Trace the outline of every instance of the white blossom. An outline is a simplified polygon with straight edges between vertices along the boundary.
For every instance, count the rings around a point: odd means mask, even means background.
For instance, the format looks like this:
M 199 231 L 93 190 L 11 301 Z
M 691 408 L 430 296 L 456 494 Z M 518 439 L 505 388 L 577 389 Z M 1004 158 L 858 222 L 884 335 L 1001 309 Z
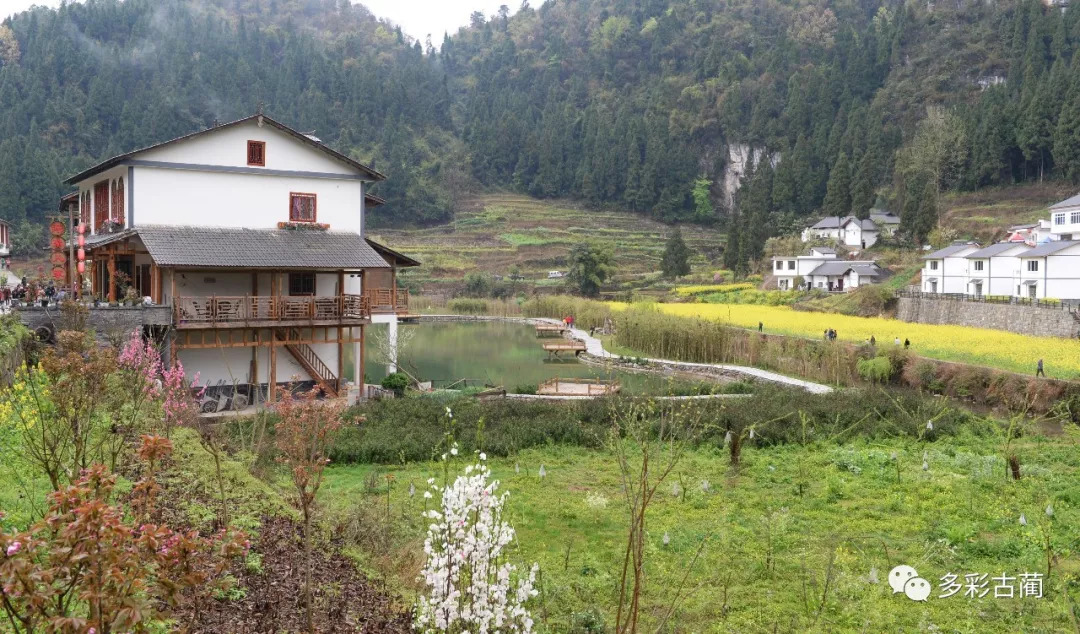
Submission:
M 1045 512 L 1047 516 L 1051 517 L 1055 514 L 1051 505 L 1047 505 Z
M 408 493 L 408 494 L 410 498 L 415 496 L 416 491 L 415 486 L 411 481 L 409 486 Z
M 732 439 L 732 434 L 730 430 L 726 432 L 724 439 L 724 445 L 726 446 L 731 443 Z
M 703 479 L 701 483 L 701 490 L 705 493 L 711 492 L 711 484 L 708 479 Z
M 1025 514 L 1022 513 L 1019 519 L 1019 521 L 1020 525 L 1025 526 L 1028 524 Z
M 480 452 L 479 455 L 479 459 L 482 461 L 486 461 L 486 459 L 487 457 L 485 452 Z
M 928 420 L 926 427 L 927 430 L 933 430 L 934 428 L 933 424 L 931 420 Z
M 546 477 L 547 473 L 544 465 L 542 463 L 539 468 L 538 474 L 540 478 L 542 478 Z
M 671 540 L 669 533 L 665 531 L 665 532 L 662 538 L 663 545 L 666 546 L 670 544 L 670 538 Z
M 531 632 L 534 622 L 525 604 L 538 592 L 533 588 L 539 565 L 533 564 L 527 575 L 520 575 L 515 588 L 512 581 L 516 567 L 505 561 L 505 550 L 514 537 L 514 529 L 502 520 L 501 509 L 507 494 L 497 495 L 498 482 L 489 480 L 490 472 L 484 464 L 479 464 L 444 489 L 431 487 L 442 496 L 441 512 L 431 511 L 425 515 L 434 521 L 429 526 L 424 548 L 427 559 L 420 578 L 427 590 L 418 600 L 415 623 L 416 629 L 427 634 L 454 632 L 477 634 L 513 633 L 526 634 Z

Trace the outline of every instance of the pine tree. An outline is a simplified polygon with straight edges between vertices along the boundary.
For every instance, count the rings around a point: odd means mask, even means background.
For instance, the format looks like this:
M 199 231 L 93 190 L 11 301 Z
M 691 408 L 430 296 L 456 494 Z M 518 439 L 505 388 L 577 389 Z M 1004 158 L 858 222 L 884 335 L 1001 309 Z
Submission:
M 1063 101 L 1054 135 L 1053 156 L 1055 167 L 1061 174 L 1075 183 L 1080 183 L 1080 54 L 1074 58 L 1071 85 Z
M 689 262 L 690 251 L 682 237 L 680 229 L 676 228 L 671 234 L 667 242 L 662 259 L 662 270 L 665 278 L 672 279 L 689 274 L 691 269 Z
M 876 139 L 870 142 L 855 171 L 851 185 L 851 209 L 855 216 L 860 219 L 869 218 L 870 210 L 876 202 L 876 192 L 880 177 L 883 172 L 884 152 L 880 139 Z
M 921 242 L 937 227 L 938 221 L 937 196 L 937 189 L 933 182 L 927 181 L 924 186 L 923 190 L 918 202 L 916 234 Z
M 823 205 L 823 211 L 826 216 L 832 216 L 843 217 L 849 215 L 852 207 L 851 188 L 851 173 L 846 153 L 841 152 L 838 157 L 830 172 L 825 199 Z

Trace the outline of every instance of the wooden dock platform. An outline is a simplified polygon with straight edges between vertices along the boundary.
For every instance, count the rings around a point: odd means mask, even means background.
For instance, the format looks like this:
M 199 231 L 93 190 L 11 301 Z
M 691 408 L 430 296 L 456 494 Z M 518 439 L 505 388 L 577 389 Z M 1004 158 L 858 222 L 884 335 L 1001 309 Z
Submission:
M 536 337 L 560 336 L 568 329 L 564 324 L 536 324 Z
M 617 393 L 621 388 L 618 382 L 598 379 L 572 378 L 554 378 L 540 384 L 537 391 L 538 395 L 591 397 L 608 395 Z
M 545 342 L 542 345 L 543 349 L 548 352 L 549 356 L 553 355 L 558 356 L 559 352 L 566 351 L 572 351 L 576 356 L 587 350 L 585 342 L 576 340 L 565 340 Z

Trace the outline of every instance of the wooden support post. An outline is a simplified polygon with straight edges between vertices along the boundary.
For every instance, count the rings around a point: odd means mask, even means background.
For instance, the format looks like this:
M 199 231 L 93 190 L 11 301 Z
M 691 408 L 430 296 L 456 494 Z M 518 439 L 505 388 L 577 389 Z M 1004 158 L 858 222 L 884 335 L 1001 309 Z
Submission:
M 268 402 L 272 403 L 276 401 L 277 365 L 277 355 L 276 351 L 277 347 L 276 336 L 274 329 L 270 329 L 269 365 L 268 396 Z
M 365 368 L 365 354 L 366 350 L 365 346 L 366 342 L 365 330 L 365 326 L 361 324 L 360 329 L 359 362 L 359 375 L 357 378 L 357 382 L 361 389 L 361 397 L 364 397 L 364 386 L 366 369 Z
M 117 301 L 116 292 L 116 284 L 115 280 L 116 264 L 116 257 L 114 252 L 110 251 L 107 265 L 108 279 L 108 293 L 107 295 L 109 303 Z
M 392 267 L 391 272 L 391 312 L 396 315 L 397 307 L 397 292 L 396 271 L 396 267 Z

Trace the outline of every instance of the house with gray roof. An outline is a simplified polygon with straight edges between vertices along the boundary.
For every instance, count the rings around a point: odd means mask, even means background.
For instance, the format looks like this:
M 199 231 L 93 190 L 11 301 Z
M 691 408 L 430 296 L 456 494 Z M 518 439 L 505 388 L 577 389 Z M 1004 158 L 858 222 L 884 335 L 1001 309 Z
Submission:
M 833 292 L 845 292 L 866 284 L 875 283 L 882 278 L 883 272 L 873 260 L 846 260 L 838 258 L 835 250 L 827 247 L 813 247 L 808 254 L 797 256 L 780 256 L 772 258 L 774 274 L 778 290 L 817 289 Z
M 968 262 L 968 277 L 965 293 L 979 297 L 984 295 L 1012 297 L 1020 279 L 1021 269 L 1020 256 L 1033 248 L 1022 242 L 1005 242 L 992 244 L 972 252 L 965 256 Z
M 1039 245 L 1019 255 L 1020 263 L 1020 279 L 1014 292 L 1017 297 L 1036 299 L 1080 299 L 1080 240 L 1058 240 Z
M 262 113 L 258 114 L 110 158 L 66 180 L 76 191 L 65 197 L 74 203 L 80 258 L 68 265 L 78 274 L 77 291 L 107 306 L 124 300 L 170 307 L 172 318 L 166 334 L 169 362 L 181 361 L 189 375 L 199 374 L 202 381 L 242 386 L 251 402 L 274 401 L 277 389 L 298 380 L 316 386 L 328 397 L 362 393 L 347 382 L 346 346 L 353 346 L 352 382 L 362 384 L 365 340 L 373 324 L 386 324 L 393 349 L 399 315 L 408 313 L 408 293 L 396 285 L 397 271 L 420 263 L 365 237 L 366 209 L 385 202 L 368 191 L 384 175 Z
M 853 216 L 840 217 L 832 216 L 823 218 L 802 232 L 802 242 L 808 242 L 814 239 L 830 239 L 846 246 L 857 248 L 868 248 L 877 242 L 880 231 L 875 221 L 871 218 L 861 220 Z
M 926 255 L 922 258 L 925 262 L 922 271 L 922 291 L 927 293 L 966 294 L 969 280 L 967 255 L 980 249 L 979 245 L 974 243 L 955 243 L 949 246 Z

